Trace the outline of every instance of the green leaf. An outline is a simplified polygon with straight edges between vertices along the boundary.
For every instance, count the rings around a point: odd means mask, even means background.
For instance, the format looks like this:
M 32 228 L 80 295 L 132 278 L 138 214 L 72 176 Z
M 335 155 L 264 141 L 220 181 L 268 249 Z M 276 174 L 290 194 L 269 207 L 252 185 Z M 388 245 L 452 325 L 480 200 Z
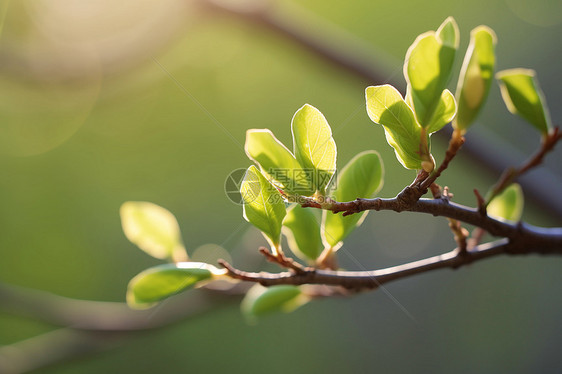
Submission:
M 181 239 L 180 229 L 176 219 L 173 214 L 164 208 L 149 202 L 136 202 L 131 201 L 123 203 L 120 209 L 120 213 L 123 231 L 129 240 L 151 256 L 161 259 L 187 260 L 187 255 Z
M 494 198 L 489 204 L 487 208 L 487 213 L 491 216 L 514 222 L 519 221 L 523 212 L 524 199 L 522 190 L 519 184 L 514 183 L 508 187 L 499 195 Z
M 332 136 L 331 128 L 322 113 L 311 105 L 306 104 L 296 112 L 292 120 L 292 129 L 295 157 L 306 170 L 309 175 L 313 185 L 322 195 L 336 170 L 336 161 L 337 151 L 335 142 Z
M 335 200 L 340 202 L 351 201 L 357 198 L 366 198 L 370 197 L 382 188 L 384 171 L 382 161 L 378 153 L 374 151 L 366 151 L 357 155 L 343 168 L 338 177 L 334 195 Z M 366 216 L 367 212 L 345 216 L 324 211 L 323 216 L 322 234 L 325 245 L 330 248 L 337 248 L 340 242 L 348 236 L 356 227 L 360 225 Z
M 406 54 L 404 69 L 404 75 L 410 89 L 411 104 L 414 110 L 416 119 L 422 127 L 426 128 L 432 125 L 433 114 L 439 104 L 440 99 L 450 77 L 458 44 L 458 27 L 453 17 L 448 17 L 436 32 L 430 31 L 420 35 L 409 48 Z
M 138 308 L 146 308 L 152 306 L 157 302 L 187 289 L 192 288 L 199 283 L 212 279 L 215 273 L 221 272 L 213 266 L 205 263 L 189 262 L 181 262 L 176 264 L 166 264 L 153 267 L 146 270 L 140 273 L 129 282 L 127 294 L 127 302 L 131 307 Z
M 245 150 L 248 157 L 259 165 L 262 172 L 267 175 L 273 180 L 286 192 L 291 195 L 299 195 L 310 196 L 314 194 L 315 190 L 311 185 L 307 178 L 303 178 L 304 173 L 303 168 L 293 155 L 274 135 L 269 129 L 253 129 L 247 131 L 246 137 Z
M 440 26 L 436 32 L 436 35 L 443 45 L 456 49 L 458 48 L 459 44 L 459 31 L 458 26 L 456 22 L 453 17 L 448 17 Z
M 281 228 L 283 219 L 286 214 L 285 204 L 281 195 L 277 189 L 269 182 L 255 166 L 250 166 L 247 171 L 241 185 L 241 194 L 244 201 L 243 214 L 244 218 L 263 232 L 274 248 L 278 247 L 280 243 Z
M 297 204 L 295 204 L 287 211 L 287 215 L 283 222 L 283 232 L 287 238 L 289 246 L 292 252 L 302 259 L 310 261 L 316 260 L 323 250 L 322 240 L 320 234 L 320 218 L 313 209 L 304 208 Z
M 496 36 L 493 30 L 485 26 L 479 26 L 471 31 L 470 42 L 463 63 L 460 74 L 456 92 L 456 96 L 459 108 L 457 116 L 452 125 L 457 129 L 465 131 L 470 126 L 477 116 L 487 97 L 493 76 L 495 64 L 495 54 Z
M 291 285 L 281 285 L 273 286 L 266 288 L 256 283 L 247 293 L 241 304 L 241 309 L 244 314 L 251 319 L 271 313 L 280 311 L 285 312 L 291 312 L 309 300 L 303 295 L 299 287 Z
M 443 91 L 436 108 L 430 121 L 430 124 L 427 128 L 427 133 L 430 134 L 439 130 L 447 124 L 452 121 L 455 116 L 457 112 L 457 105 L 453 94 L 447 89 Z
M 535 71 L 527 69 L 511 69 L 502 71 L 497 73 L 496 77 L 499 81 L 503 99 L 509 111 L 520 116 L 529 122 L 538 129 L 543 135 L 547 135 L 551 127 L 550 118 L 544 97 L 537 80 Z
M 372 121 L 384 127 L 387 142 L 394 148 L 397 158 L 403 166 L 409 169 L 421 169 L 421 162 L 423 161 L 420 155 L 420 150 L 421 128 L 416 121 L 412 110 L 406 103 L 398 91 L 393 87 L 389 85 L 382 85 L 380 86 L 371 86 L 366 89 L 367 112 Z

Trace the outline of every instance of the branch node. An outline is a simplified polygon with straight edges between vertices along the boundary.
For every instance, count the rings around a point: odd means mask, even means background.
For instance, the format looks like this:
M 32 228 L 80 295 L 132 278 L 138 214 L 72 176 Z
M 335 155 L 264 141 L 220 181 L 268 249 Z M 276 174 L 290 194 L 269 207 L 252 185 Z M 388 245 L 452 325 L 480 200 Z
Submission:
M 281 253 L 273 254 L 265 247 L 260 247 L 259 250 L 260 253 L 265 256 L 268 261 L 275 263 L 284 268 L 290 269 L 291 270 L 298 274 L 306 273 L 310 271 L 310 269 L 305 267 L 299 263 Z

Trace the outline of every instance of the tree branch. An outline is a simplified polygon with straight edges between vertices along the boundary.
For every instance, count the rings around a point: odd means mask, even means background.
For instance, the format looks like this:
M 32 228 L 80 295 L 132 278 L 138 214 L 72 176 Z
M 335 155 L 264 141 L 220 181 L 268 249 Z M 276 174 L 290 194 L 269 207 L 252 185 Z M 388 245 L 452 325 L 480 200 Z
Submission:
M 386 199 L 382 198 L 366 199 L 358 199 L 348 202 L 338 202 L 332 201 L 322 204 L 307 200 L 302 203 L 303 206 L 329 210 L 335 213 L 341 212 L 345 215 L 353 214 L 368 210 L 390 210 L 398 212 L 406 211 L 419 213 L 423 213 L 450 218 L 482 228 L 494 236 L 505 237 L 532 245 L 562 246 L 562 228 L 542 228 L 523 223 L 513 224 L 495 219 L 487 215 L 483 215 L 476 209 L 471 208 L 449 201 L 445 198 L 437 199 L 422 199 L 411 201 L 419 193 L 408 186 L 394 198 Z
M 266 272 L 254 273 L 238 270 L 223 260 L 218 263 L 227 269 L 229 276 L 240 280 L 259 283 L 265 286 L 284 284 L 298 285 L 313 284 L 340 286 L 350 289 L 373 289 L 387 282 L 416 274 L 442 268 L 457 268 L 485 258 L 502 254 L 516 255 L 539 254 L 562 255 L 562 228 L 540 228 L 521 222 L 514 224 L 498 220 L 482 213 L 480 209 L 475 209 L 451 202 L 447 196 L 431 199 L 419 199 L 420 189 L 418 182 L 407 187 L 393 199 L 358 199 L 348 202 L 338 202 L 331 200 L 319 202 L 311 198 L 302 198 L 299 202 L 303 206 L 329 210 L 335 213 L 341 212 L 345 215 L 353 214 L 368 210 L 392 210 L 398 212 L 406 211 L 429 214 L 448 218 L 453 222 L 461 222 L 470 224 L 504 239 L 497 241 L 467 248 L 466 241 L 466 232 L 462 232 L 464 244 L 449 253 L 385 269 L 369 271 L 343 271 L 309 268 L 299 272 L 268 273 Z M 462 230 L 460 225 L 454 229 Z
M 459 251 L 458 248 L 448 253 L 401 265 L 384 269 L 368 271 L 338 271 L 315 269 L 311 269 L 304 273 L 285 272 L 281 273 L 271 273 L 263 272 L 259 273 L 240 271 L 221 259 L 219 263 L 227 269 L 229 275 L 233 278 L 246 281 L 259 283 L 265 286 L 284 285 L 293 285 L 316 284 L 338 286 L 356 290 L 376 288 L 388 282 L 438 269 L 447 268 L 455 269 L 483 259 L 503 254 L 514 255 L 533 254 L 553 254 L 562 255 L 562 233 L 558 232 L 557 238 L 559 242 L 558 246 L 546 248 L 538 246 L 534 247 L 522 246 L 516 242 L 504 239 L 489 243 L 480 245 L 468 251 Z

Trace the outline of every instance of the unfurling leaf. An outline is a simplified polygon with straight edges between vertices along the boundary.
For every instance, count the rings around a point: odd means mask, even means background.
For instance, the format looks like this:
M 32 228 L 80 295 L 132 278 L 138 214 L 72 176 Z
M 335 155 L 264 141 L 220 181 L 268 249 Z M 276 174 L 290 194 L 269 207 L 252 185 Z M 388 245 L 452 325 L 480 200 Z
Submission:
M 420 35 L 409 48 L 406 54 L 404 69 L 404 75 L 408 85 L 408 102 L 412 107 L 418 122 L 423 128 L 438 127 L 431 122 L 437 119 L 434 115 L 451 74 L 455 56 L 459 41 L 457 24 L 453 18 L 449 17 L 443 23 L 436 32 L 430 31 Z
M 412 110 L 406 103 L 400 94 L 393 86 L 387 85 L 371 86 L 366 89 L 366 97 L 367 111 L 369 116 L 372 121 L 384 127 L 387 142 L 394 148 L 397 158 L 403 166 L 409 169 L 422 169 L 422 159 L 420 153 L 421 128 L 416 121 Z
M 320 234 L 320 218 L 314 210 L 301 207 L 300 205 L 296 204 L 288 210 L 283 223 L 283 232 L 287 238 L 290 250 L 299 257 L 305 260 L 312 261 L 316 260 L 321 253 L 323 248 L 322 241 Z
M 522 189 L 519 184 L 513 183 L 500 194 L 493 199 L 489 204 L 487 208 L 487 213 L 491 216 L 514 222 L 519 221 L 523 210 L 524 200 Z
M 357 198 L 367 198 L 379 191 L 383 183 L 384 168 L 382 162 L 378 153 L 374 151 L 365 151 L 355 156 L 339 173 L 334 194 L 335 201 L 344 202 L 354 200 Z M 322 234 L 325 245 L 329 248 L 337 248 L 340 242 L 352 232 L 355 227 L 359 226 L 366 216 L 367 212 L 344 216 L 340 214 L 334 214 L 328 211 L 323 211 L 323 225 Z
M 129 283 L 127 293 L 127 302 L 131 307 L 138 308 L 146 308 L 152 306 L 157 302 L 180 292 L 212 279 L 216 275 L 222 272 L 210 264 L 194 262 L 181 262 L 176 264 L 166 264 L 153 267 L 143 271 L 133 278 Z
M 286 214 L 285 204 L 280 193 L 262 174 L 255 166 L 250 166 L 247 170 L 241 185 L 241 194 L 244 201 L 243 212 L 244 218 L 262 231 L 265 236 L 270 242 L 274 248 L 278 247 L 280 243 L 281 230 L 282 222 Z
M 181 239 L 180 229 L 176 219 L 173 214 L 164 208 L 152 203 L 146 202 L 136 202 L 130 201 L 124 203 L 120 209 L 120 213 L 123 231 L 129 240 L 151 256 L 161 259 L 187 260 L 187 255 Z
M 479 26 L 471 31 L 470 42 L 463 63 L 457 86 L 456 96 L 458 104 L 458 113 L 453 123 L 454 127 L 464 132 L 470 126 L 477 116 L 487 97 L 493 76 L 495 64 L 495 51 L 496 37 L 493 30 L 485 26 Z
M 509 111 L 522 117 L 538 129 L 544 136 L 547 135 L 551 127 L 550 118 L 544 97 L 537 80 L 535 71 L 528 69 L 512 69 L 499 72 L 495 76 L 499 80 L 502 97 Z
M 308 301 L 308 298 L 302 294 L 300 287 L 291 285 L 281 285 L 273 286 L 266 288 L 256 283 L 247 293 L 241 304 L 241 309 L 244 314 L 251 319 L 271 313 L 280 311 L 285 312 L 291 312 Z
M 292 153 L 278 140 L 270 130 L 266 129 L 253 129 L 247 131 L 246 137 L 245 150 L 248 157 L 259 165 L 262 172 L 267 175 L 287 193 L 291 195 L 300 195 L 309 196 L 313 195 L 315 191 L 308 179 L 301 176 L 305 175 L 303 168 Z
M 332 177 L 335 172 L 337 151 L 335 142 L 333 138 L 331 129 L 327 121 L 321 112 L 313 106 L 306 104 L 296 112 L 292 120 L 292 130 L 294 146 L 294 153 L 296 158 L 305 169 L 314 187 L 323 195 L 326 188 Z

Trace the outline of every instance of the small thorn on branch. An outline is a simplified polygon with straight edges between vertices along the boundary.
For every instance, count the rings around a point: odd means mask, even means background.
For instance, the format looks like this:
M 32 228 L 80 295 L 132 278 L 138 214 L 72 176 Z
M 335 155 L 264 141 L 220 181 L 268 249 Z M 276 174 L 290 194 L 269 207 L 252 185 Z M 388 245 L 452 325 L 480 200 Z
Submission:
M 486 204 L 485 200 L 477 189 L 474 189 L 473 191 L 476 197 L 477 203 L 477 207 L 479 212 L 482 216 L 486 216 L 487 215 L 486 208 Z

